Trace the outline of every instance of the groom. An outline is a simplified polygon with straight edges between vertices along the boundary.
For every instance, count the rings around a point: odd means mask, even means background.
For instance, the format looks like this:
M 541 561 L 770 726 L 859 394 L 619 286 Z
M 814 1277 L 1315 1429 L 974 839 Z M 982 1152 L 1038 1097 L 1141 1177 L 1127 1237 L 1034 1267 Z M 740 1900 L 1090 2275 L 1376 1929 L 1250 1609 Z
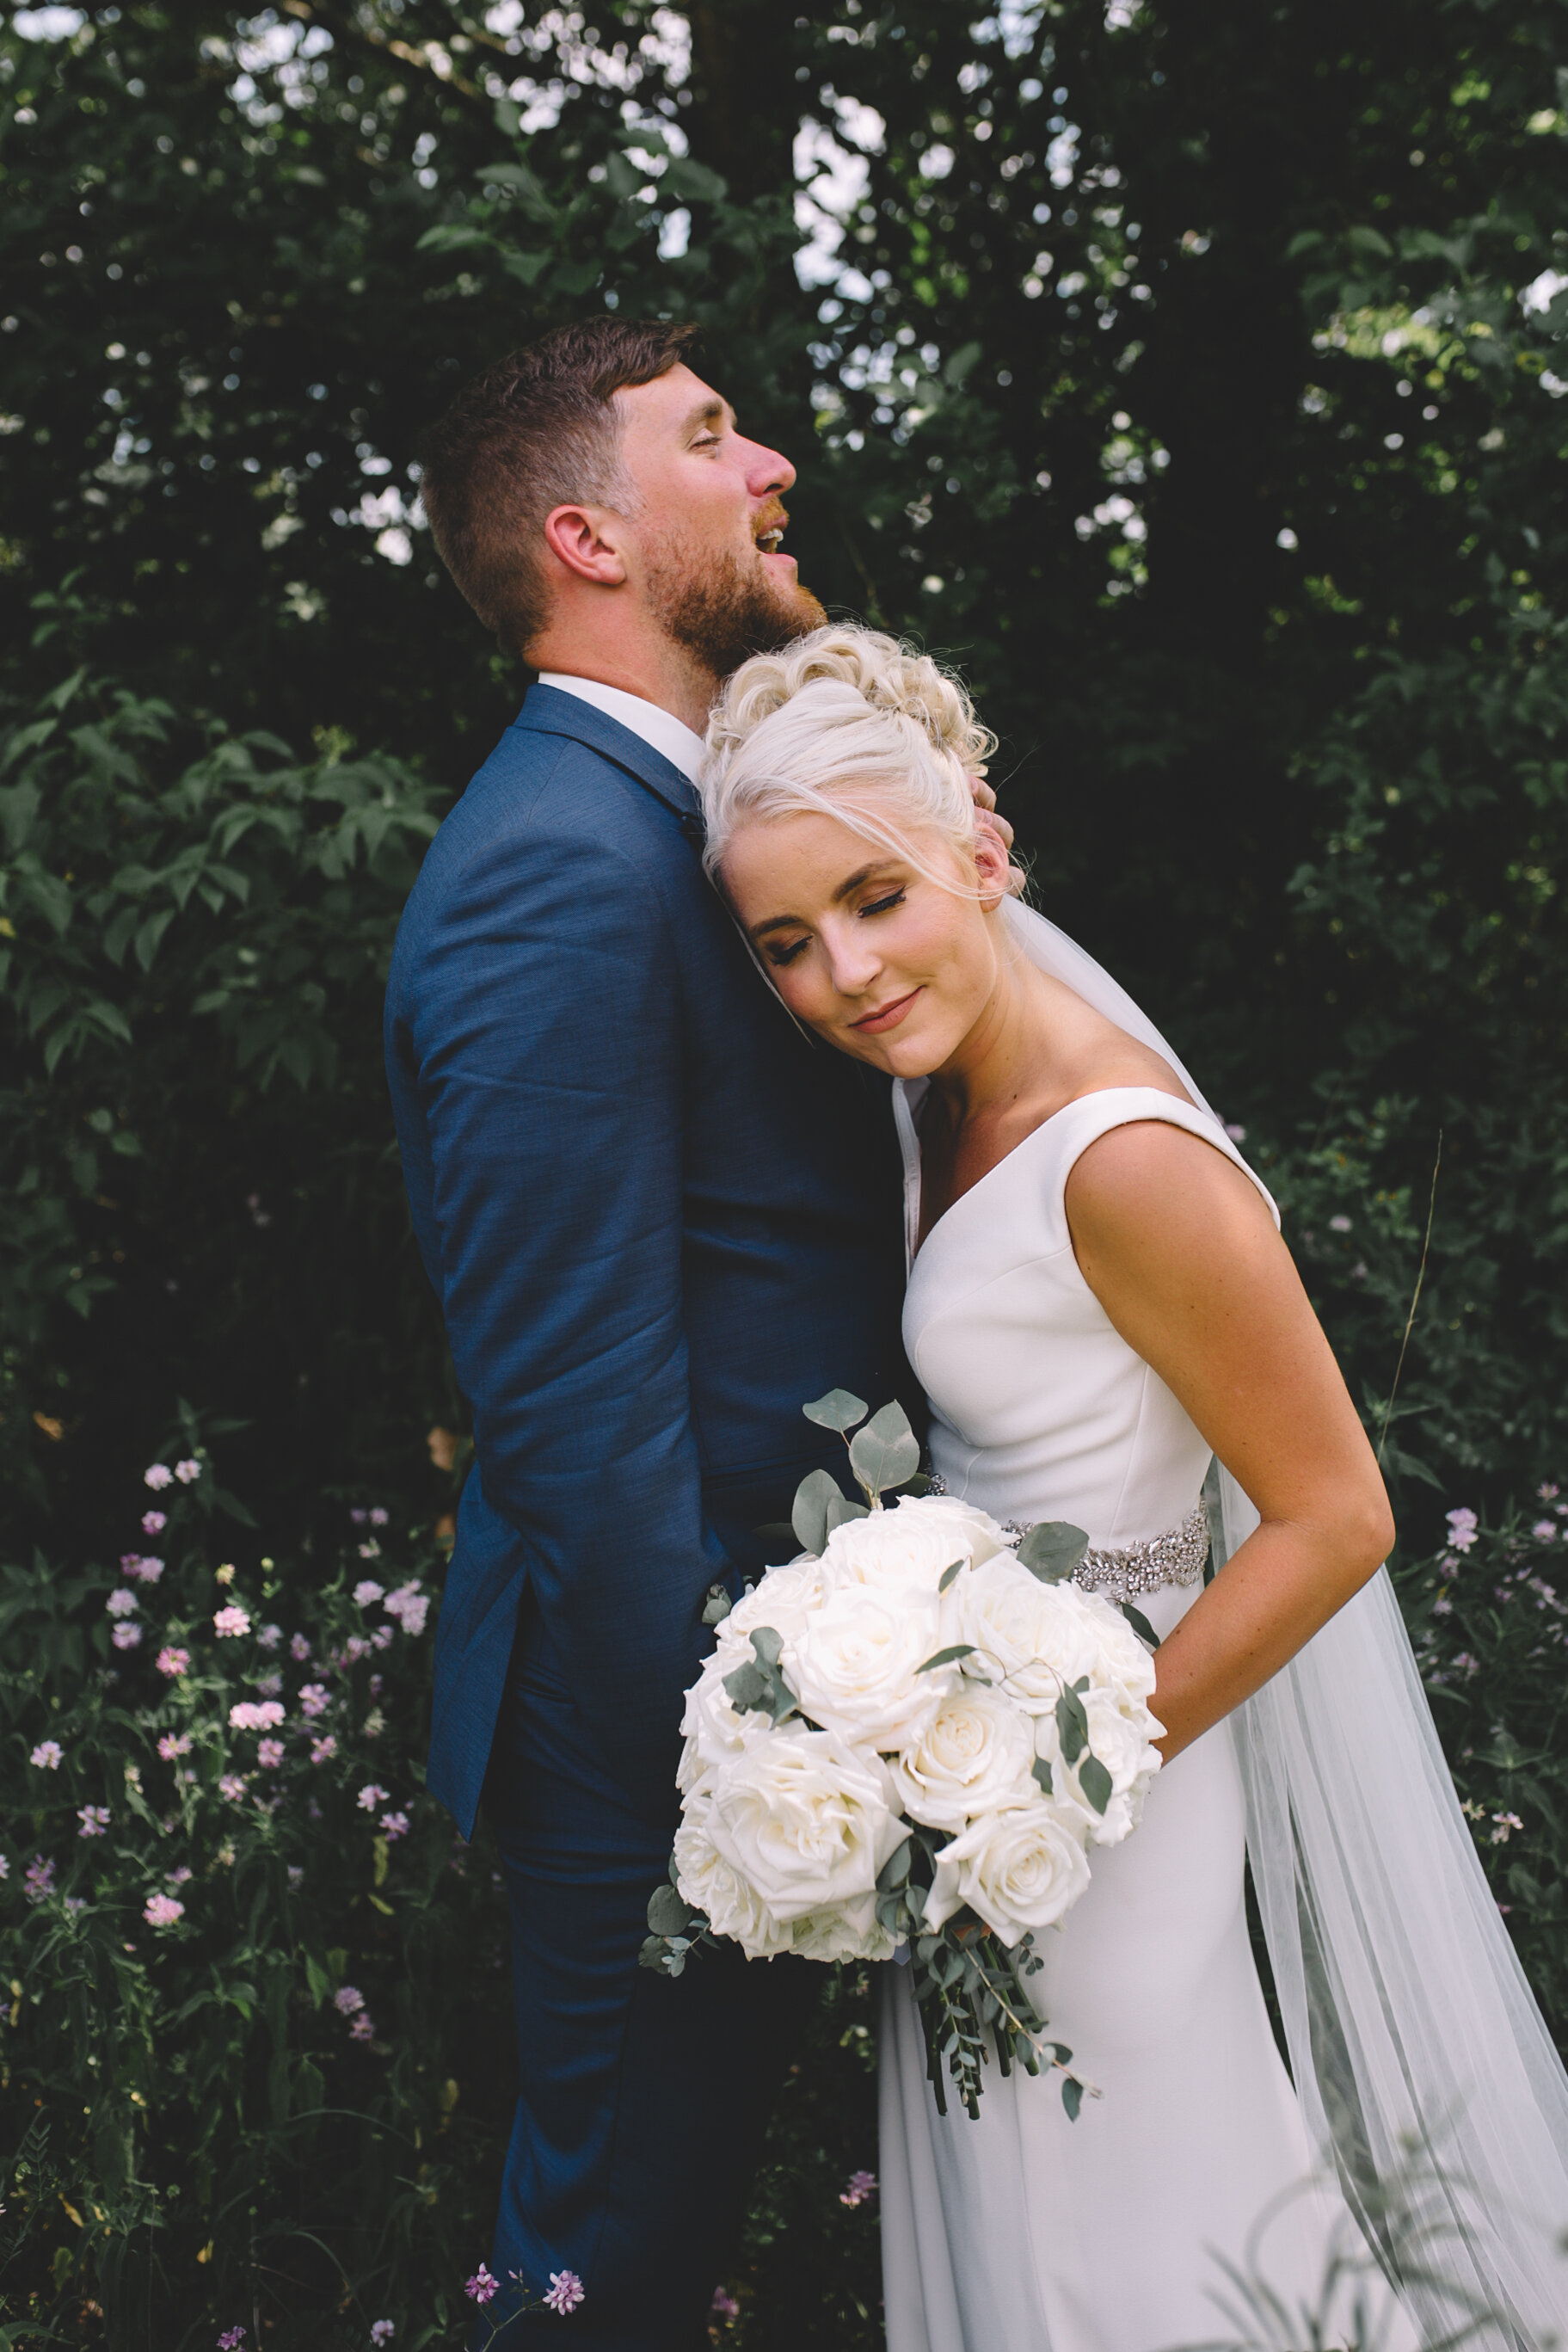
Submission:
M 474 1417 L 476 1447 L 439 1624 L 429 1785 L 469 1834 L 482 1797 L 502 1849 L 511 1911 L 520 2087 L 490 2266 L 502 2284 L 490 2321 L 570 2270 L 585 2290 L 571 2333 L 604 2352 L 694 2352 L 739 2221 L 768 2108 L 814 1983 L 805 1964 L 703 1953 L 677 1981 L 638 1969 L 648 1899 L 669 1862 L 683 1696 L 709 1644 L 704 1608 L 764 1564 L 755 1528 L 788 1518 L 796 1483 L 836 1445 L 801 1419 L 802 1402 L 841 1384 L 878 1405 L 911 1385 L 898 1338 L 903 1272 L 898 1164 L 883 1080 L 806 1040 L 765 987 L 703 868 L 695 774 L 709 707 L 728 670 L 823 619 L 781 545 L 793 467 L 740 433 L 727 404 L 685 364 L 691 330 L 603 318 L 559 331 L 492 367 L 462 394 L 429 439 L 422 492 L 439 551 L 477 615 L 540 679 L 433 844 L 398 931 L 386 1008 L 388 1067 L 413 1222 Z M 549 2314 L 507 2326 L 506 2344 L 559 2324 Z

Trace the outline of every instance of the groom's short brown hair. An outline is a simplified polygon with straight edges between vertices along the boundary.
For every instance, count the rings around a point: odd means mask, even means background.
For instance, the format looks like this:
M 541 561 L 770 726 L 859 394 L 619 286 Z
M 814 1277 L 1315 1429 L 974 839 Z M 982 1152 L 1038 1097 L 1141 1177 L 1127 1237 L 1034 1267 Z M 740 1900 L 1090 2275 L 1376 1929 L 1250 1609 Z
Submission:
M 697 335 L 695 327 L 659 320 L 624 320 L 606 316 L 559 328 L 491 365 L 463 390 L 423 442 L 422 497 L 437 548 L 462 594 L 508 650 L 523 653 L 548 616 L 540 535 L 549 511 L 563 504 L 623 505 L 632 492 L 619 467 L 619 445 L 612 403 L 617 391 L 650 383 L 683 360 Z

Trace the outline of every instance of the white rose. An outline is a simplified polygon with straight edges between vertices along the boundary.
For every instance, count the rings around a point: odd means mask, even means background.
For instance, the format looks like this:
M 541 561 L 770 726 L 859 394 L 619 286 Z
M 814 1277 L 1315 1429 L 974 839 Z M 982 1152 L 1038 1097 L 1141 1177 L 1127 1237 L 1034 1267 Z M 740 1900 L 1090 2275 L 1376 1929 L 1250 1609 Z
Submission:
M 754 1658 L 749 1634 L 755 1630 L 770 1625 L 786 1640 L 803 1628 L 809 1615 L 821 1604 L 824 1592 L 821 1564 L 813 1558 L 768 1570 L 757 1586 L 738 1601 L 718 1628 L 718 1653 L 727 1658 L 727 1671 Z
M 1110 1684 L 1134 1699 L 1146 1696 L 1155 1685 L 1151 1657 L 1117 1609 L 1101 1596 L 1083 1592 L 1072 1582 L 1045 1583 L 1006 1555 L 962 1574 L 946 1596 L 943 1610 L 942 1647 L 968 1642 L 977 1654 L 964 1662 L 966 1674 L 1002 1685 L 1029 1713 L 1039 1714 L 1052 1708 L 1064 1687 L 1086 1675 L 1093 1685 Z
M 944 1572 L 956 1561 L 990 1556 L 1005 1543 L 999 1529 L 981 1513 L 943 1498 L 906 1498 L 893 1507 L 842 1524 L 829 1536 L 822 1557 L 822 1572 L 830 1587 L 851 1583 L 912 1597 L 935 1596 Z
M 774 1918 L 745 1877 L 718 1854 L 708 1833 L 712 1801 L 700 1800 L 687 1804 L 685 1819 L 674 1834 L 674 1853 L 679 1893 L 706 1916 L 715 1933 L 738 1941 L 748 1958 L 768 1958 L 791 1948 L 791 1928 Z
M 688 1691 L 681 1727 L 685 1742 L 677 1772 L 677 1787 L 688 1795 L 700 1789 L 725 1760 L 742 1748 L 747 1720 L 734 1706 L 724 1686 L 724 1675 L 732 1668 L 717 1654 L 708 1660 L 697 1683 Z
M 934 1589 L 922 1598 L 850 1582 L 834 1591 L 785 1648 L 780 1664 L 806 1716 L 860 1748 L 890 1750 L 915 1744 L 924 1735 L 945 1694 L 958 1679 L 951 1666 L 922 1675 L 918 1670 L 941 1647 L 938 1612 Z
M 841 1960 L 885 1960 L 891 1958 L 897 1948 L 894 1937 L 875 1919 L 874 1897 L 866 1897 L 854 1904 L 841 1904 L 813 1912 L 793 1924 L 791 1950 L 803 1958 L 830 1963 Z
M 1010 1948 L 1026 1933 L 1058 1922 L 1086 1890 L 1091 1879 L 1082 1843 L 1069 1816 L 1041 1801 L 982 1817 L 951 1841 L 937 1857 L 933 1886 L 926 1899 L 925 1922 L 935 1929 L 966 1904 Z
M 904 1811 L 925 1825 L 957 1832 L 974 1816 L 1033 1801 L 1040 1793 L 1030 1772 L 1036 1755 L 1033 1720 L 1006 1696 L 969 1681 L 944 1699 L 922 1739 L 890 1760 L 889 1769 Z
M 1113 1786 L 1103 1817 L 1082 1793 L 1080 1779 L 1084 1755 L 1070 1769 L 1062 1760 L 1059 1731 L 1052 1713 L 1040 1717 L 1036 1726 L 1038 1754 L 1052 1765 L 1053 1796 L 1081 1811 L 1088 1838 L 1098 1846 L 1119 1844 L 1140 1823 L 1145 1794 L 1163 1759 L 1152 1742 L 1165 1728 L 1141 1703 L 1131 1711 L 1120 1705 L 1114 1689 L 1092 1689 L 1081 1695 L 1088 1725 L 1089 1749 L 1111 1775 Z
M 715 1778 L 704 1817 L 706 1834 L 716 1852 L 779 1922 L 791 1922 L 824 1906 L 872 1897 L 880 1871 L 908 1833 L 894 1810 L 888 1776 L 875 1759 L 855 1754 L 834 1735 L 789 1727 L 748 1731 L 743 1751 L 724 1765 Z

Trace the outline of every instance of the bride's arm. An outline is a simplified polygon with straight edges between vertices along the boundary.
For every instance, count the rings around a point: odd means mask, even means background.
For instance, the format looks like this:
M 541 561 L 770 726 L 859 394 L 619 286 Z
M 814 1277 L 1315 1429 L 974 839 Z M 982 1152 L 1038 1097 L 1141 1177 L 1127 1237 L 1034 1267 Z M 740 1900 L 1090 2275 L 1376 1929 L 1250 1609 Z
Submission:
M 1291 1259 L 1255 1186 L 1223 1154 L 1186 1130 L 1161 1122 L 1141 1122 L 1109 1131 L 1085 1150 L 1068 1178 L 1065 1203 L 1075 1252 L 1085 1278 L 1117 1330 L 1166 1382 L 1260 1512 L 1262 1523 L 1159 1648 L 1154 1709 L 1168 1730 L 1160 1747 L 1170 1759 L 1275 1674 L 1378 1568 L 1395 1538 L 1387 1496 L 1371 1448 Z

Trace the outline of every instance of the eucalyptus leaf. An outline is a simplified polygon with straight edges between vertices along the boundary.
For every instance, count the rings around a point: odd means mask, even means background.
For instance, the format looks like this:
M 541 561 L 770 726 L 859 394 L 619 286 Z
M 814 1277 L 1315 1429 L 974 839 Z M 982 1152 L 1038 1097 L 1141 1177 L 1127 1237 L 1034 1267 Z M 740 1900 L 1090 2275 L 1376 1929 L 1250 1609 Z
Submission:
M 768 1710 L 770 1706 L 770 1687 L 768 1678 L 756 1664 L 747 1663 L 731 1671 L 723 1677 L 724 1686 L 735 1708 L 741 1713 L 757 1710 Z
M 846 1498 L 836 1492 L 828 1504 L 826 1517 L 826 1532 L 831 1535 L 838 1527 L 870 1516 L 868 1507 L 861 1502 Z
M 1037 1758 L 1031 1767 L 1031 1773 L 1043 1793 L 1048 1797 L 1053 1795 L 1053 1775 L 1051 1764 L 1048 1759 Z
M 1062 2078 L 1062 2104 L 1070 2121 L 1076 2121 L 1081 2109 L 1083 2093 L 1082 2085 L 1076 2078 L 1069 2074 Z
M 1157 1650 L 1161 1644 L 1160 1639 L 1147 1618 L 1131 1601 L 1124 1601 L 1118 1604 L 1124 1616 L 1137 1634 L 1153 1650 Z
M 1069 1579 L 1083 1557 L 1089 1544 L 1086 1532 L 1068 1523 L 1042 1523 L 1031 1528 L 1018 1546 L 1017 1559 L 1042 1581 L 1056 1582 Z
M 667 1881 L 654 1887 L 647 1906 L 647 1925 L 652 1933 L 666 1937 L 678 1936 L 685 1930 L 692 1917 L 692 1907 Z
M 1083 1757 L 1078 1774 L 1079 1785 L 1085 1798 L 1098 1814 L 1103 1815 L 1113 1789 L 1113 1776 L 1102 1761 L 1090 1752 Z
M 806 1418 L 821 1426 L 845 1433 L 863 1420 L 870 1409 L 865 1402 L 846 1391 L 835 1388 L 822 1397 L 803 1406 L 801 1410 Z
M 925 1660 L 916 1670 L 916 1674 L 923 1674 L 975 1654 L 975 1644 L 963 1643 L 945 1648 Z
M 894 1402 L 883 1407 L 858 1431 L 850 1444 L 851 1466 L 864 1490 L 873 1499 L 897 1486 L 919 1471 L 920 1449 L 903 1407 Z
M 716 1626 L 723 1622 L 731 1612 L 734 1605 L 727 1591 L 721 1582 L 709 1586 L 701 1616 L 701 1622 L 706 1626 Z
M 939 1594 L 946 1594 L 961 1571 L 965 1564 L 964 1559 L 960 1559 L 951 1563 L 940 1578 L 937 1589 Z
M 752 1646 L 759 1666 L 775 1668 L 779 1665 L 782 1651 L 782 1638 L 777 1630 L 769 1626 L 755 1628 L 751 1634 Z
M 839 1486 L 826 1469 L 815 1469 L 800 1483 L 792 1506 L 791 1521 L 793 1531 L 803 1550 L 814 1556 L 821 1553 L 830 1529 L 829 1510 L 832 1505 L 845 1500 Z
M 1076 1691 L 1067 1690 L 1057 1700 L 1054 1711 L 1063 1759 L 1070 1766 L 1075 1764 L 1087 1744 L 1087 1717 L 1081 1699 Z

